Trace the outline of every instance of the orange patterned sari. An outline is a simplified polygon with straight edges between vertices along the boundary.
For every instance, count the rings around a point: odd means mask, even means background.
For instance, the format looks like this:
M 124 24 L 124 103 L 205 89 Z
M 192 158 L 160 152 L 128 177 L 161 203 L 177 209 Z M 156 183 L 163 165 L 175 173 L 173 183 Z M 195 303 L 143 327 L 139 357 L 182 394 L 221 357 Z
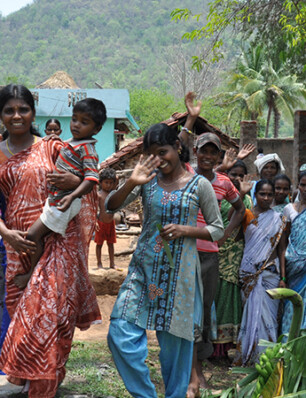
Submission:
M 25 290 L 18 289 L 12 282 L 15 275 L 25 273 L 31 268 L 28 256 L 21 257 L 10 245 L 6 244 L 7 256 L 7 295 L 6 302 L 9 314 L 12 319 L 2 350 L 0 360 L 0 368 L 8 375 L 10 381 L 21 385 L 30 380 L 29 398 L 54 398 L 59 381 L 63 380 L 65 373 L 65 366 L 71 347 L 75 326 L 85 330 L 90 324 L 100 322 L 101 317 L 94 290 L 89 281 L 87 266 L 89 244 L 95 224 L 97 199 L 96 192 L 83 198 L 82 211 L 69 223 L 65 237 L 52 233 L 46 237 L 44 252 Z M 26 231 L 40 215 L 48 193 L 47 188 L 46 175 L 54 169 L 54 163 L 63 144 L 59 139 L 40 140 L 40 141 L 9 159 L 0 166 L 0 187 L 6 199 L 6 226 L 11 229 Z

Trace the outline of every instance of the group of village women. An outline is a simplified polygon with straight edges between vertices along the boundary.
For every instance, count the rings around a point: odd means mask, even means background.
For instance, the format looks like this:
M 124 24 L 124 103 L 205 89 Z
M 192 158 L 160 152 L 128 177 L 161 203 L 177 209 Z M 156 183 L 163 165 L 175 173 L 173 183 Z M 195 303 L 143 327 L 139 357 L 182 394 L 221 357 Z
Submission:
M 299 177 L 298 194 L 294 202 L 289 203 L 288 196 L 291 184 L 284 172 L 282 162 L 276 154 L 265 155 L 256 161 L 260 181 L 250 183 L 245 165 L 240 159 L 227 166 L 227 174 L 213 171 L 219 160 L 221 146 L 217 137 L 205 134 L 199 137 L 195 148 L 198 164 L 195 170 L 188 163 L 185 144 L 193 140 L 190 125 L 186 125 L 181 135 L 165 124 L 151 126 L 144 136 L 144 154 L 125 183 L 108 197 L 105 204 L 107 211 L 114 213 L 141 195 L 144 215 L 142 231 L 125 280 L 119 292 L 111 317 L 108 341 L 116 366 L 130 394 L 136 398 L 158 397 L 145 361 L 148 353 L 146 329 L 155 330 L 160 347 L 161 369 L 167 398 L 196 397 L 201 379 L 197 362 L 195 335 L 207 317 L 207 304 L 203 290 L 202 259 L 211 255 L 199 257 L 197 247 L 200 241 L 218 242 L 219 252 L 213 253 L 213 268 L 217 257 L 220 268 L 208 282 L 216 285 L 214 305 L 218 329 L 214 336 L 214 355 L 223 355 L 235 344 L 237 348 L 236 364 L 249 365 L 258 357 L 257 343 L 260 338 L 275 341 L 280 331 L 288 332 L 293 309 L 285 302 L 281 326 L 278 321 L 278 303 L 267 296 L 266 289 L 285 285 L 299 292 L 305 300 L 305 278 L 306 172 L 302 167 Z M 25 290 L 19 289 L 14 283 L 14 276 L 28 272 L 31 265 L 29 258 L 34 249 L 33 242 L 26 239 L 27 231 L 40 214 L 48 194 L 48 185 L 52 184 L 61 189 L 75 189 L 80 182 L 67 173 L 54 173 L 54 165 L 63 143 L 58 137 L 40 138 L 32 126 L 35 116 L 34 100 L 28 89 L 19 85 L 8 85 L 0 91 L 0 116 L 6 131 L 0 146 L 1 235 L 0 306 L 0 368 L 12 383 L 22 385 L 30 398 L 53 398 L 59 385 L 65 377 L 65 366 L 70 352 L 75 326 L 83 329 L 102 321 L 94 291 L 89 281 L 87 267 L 88 249 L 95 223 L 97 204 L 96 191 L 82 198 L 82 211 L 69 223 L 65 236 L 53 233 L 46 236 L 44 251 Z M 231 193 L 221 203 L 221 213 L 212 179 L 205 177 L 209 170 L 213 179 L 218 174 Z M 192 120 L 199 114 L 200 104 L 192 105 L 189 98 L 187 109 Z

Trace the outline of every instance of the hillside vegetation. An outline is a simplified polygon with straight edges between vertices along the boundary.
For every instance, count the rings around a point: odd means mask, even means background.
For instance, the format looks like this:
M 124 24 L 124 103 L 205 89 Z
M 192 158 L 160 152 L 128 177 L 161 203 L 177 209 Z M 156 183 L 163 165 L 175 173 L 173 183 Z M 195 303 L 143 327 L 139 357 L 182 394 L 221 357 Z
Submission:
M 169 90 L 170 84 L 165 58 L 174 44 L 178 43 L 182 34 L 189 28 L 195 26 L 194 21 L 187 24 L 177 24 L 170 21 L 170 11 L 181 5 L 175 0 L 100 0 L 35 0 L 32 4 L 5 18 L 0 18 L 0 38 L 1 46 L 0 69 L 0 83 L 4 84 L 13 76 L 17 76 L 20 82 L 36 86 L 58 70 L 64 70 L 71 74 L 80 87 L 93 87 L 96 81 L 104 87 L 124 88 L 150 88 L 155 87 L 162 90 Z M 203 9 L 203 0 L 184 0 L 181 6 Z

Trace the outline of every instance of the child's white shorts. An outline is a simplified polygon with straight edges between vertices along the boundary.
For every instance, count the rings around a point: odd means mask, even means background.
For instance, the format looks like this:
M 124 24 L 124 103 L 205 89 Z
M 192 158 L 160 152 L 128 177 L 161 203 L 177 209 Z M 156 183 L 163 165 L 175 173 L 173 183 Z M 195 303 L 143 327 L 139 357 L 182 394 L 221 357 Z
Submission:
M 60 234 L 64 236 L 69 222 L 78 214 L 81 208 L 81 198 L 76 198 L 71 204 L 69 208 L 64 212 L 60 211 L 56 206 L 49 206 L 49 199 L 47 199 L 43 209 L 43 212 L 40 217 L 41 222 L 48 228 L 52 231 Z

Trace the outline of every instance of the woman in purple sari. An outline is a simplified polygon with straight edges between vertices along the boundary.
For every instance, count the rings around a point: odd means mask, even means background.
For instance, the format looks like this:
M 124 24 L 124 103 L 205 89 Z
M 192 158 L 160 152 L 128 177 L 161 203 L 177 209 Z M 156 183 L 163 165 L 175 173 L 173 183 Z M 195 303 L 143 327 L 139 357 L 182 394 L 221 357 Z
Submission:
M 274 288 L 285 285 L 280 276 L 284 271 L 284 265 L 280 265 L 280 259 L 283 247 L 279 244 L 281 236 L 285 226 L 285 217 L 281 218 L 280 214 L 270 208 L 274 195 L 274 187 L 273 183 L 267 180 L 260 180 L 256 185 L 255 193 L 257 204 L 252 210 L 246 209 L 245 216 L 243 222 L 245 245 L 244 253 L 240 268 L 239 274 L 242 290 L 242 298 L 244 306 L 240 331 L 238 337 L 237 347 L 238 353 L 235 361 L 235 365 L 249 365 L 257 361 L 258 356 L 260 355 L 261 349 L 258 345 L 259 340 L 263 339 L 276 342 L 278 326 L 277 319 L 277 314 L 279 302 L 270 298 L 265 290 Z

